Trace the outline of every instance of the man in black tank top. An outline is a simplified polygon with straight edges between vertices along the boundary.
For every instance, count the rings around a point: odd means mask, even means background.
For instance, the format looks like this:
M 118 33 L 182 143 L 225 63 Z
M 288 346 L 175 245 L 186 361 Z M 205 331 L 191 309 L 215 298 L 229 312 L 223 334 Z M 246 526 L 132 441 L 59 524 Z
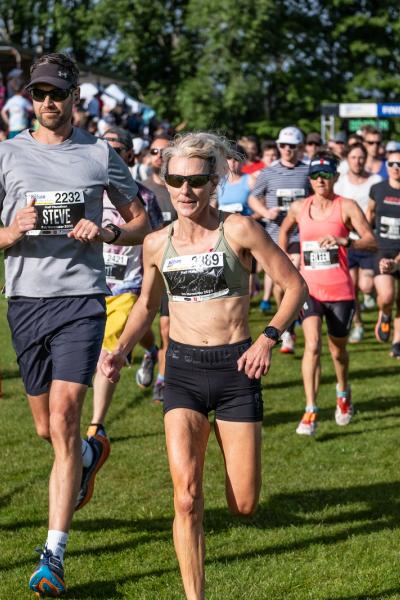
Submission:
M 375 185 L 371 187 L 367 216 L 371 224 L 375 223 L 378 246 L 378 251 L 375 257 L 374 265 L 375 281 L 379 311 L 378 321 L 375 328 L 375 335 L 378 341 L 384 343 L 390 340 L 392 325 L 392 309 L 396 299 L 397 308 L 395 316 L 391 355 L 400 359 L 400 296 L 399 283 L 396 290 L 395 279 L 399 280 L 400 276 L 398 265 L 400 258 L 400 152 L 390 153 L 390 158 L 387 162 L 389 179 Z

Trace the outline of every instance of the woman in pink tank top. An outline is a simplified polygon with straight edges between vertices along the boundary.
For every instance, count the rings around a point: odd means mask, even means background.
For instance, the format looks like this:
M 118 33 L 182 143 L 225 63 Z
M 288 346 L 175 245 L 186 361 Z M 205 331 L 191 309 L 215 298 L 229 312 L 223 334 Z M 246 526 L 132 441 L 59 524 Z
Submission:
M 347 262 L 347 250 L 350 245 L 358 250 L 376 251 L 375 239 L 362 211 L 355 201 L 335 195 L 333 189 L 337 176 L 337 158 L 329 151 L 321 151 L 315 155 L 310 164 L 309 175 L 314 194 L 306 199 L 293 202 L 281 227 L 279 241 L 281 247 L 286 251 L 290 230 L 297 225 L 300 233 L 301 255 L 301 272 L 309 287 L 309 297 L 304 304 L 301 317 L 305 341 L 305 347 L 302 363 L 302 370 L 306 401 L 305 412 L 296 430 L 298 434 L 313 435 L 316 429 L 317 409 L 316 401 L 320 376 L 321 332 L 322 318 L 326 319 L 328 334 L 328 343 L 337 378 L 335 420 L 338 425 L 347 425 L 351 421 L 353 414 L 350 385 L 348 381 L 349 357 L 346 347 L 355 307 L 355 293 Z M 360 239 L 354 240 L 348 236 L 353 229 L 359 234 Z

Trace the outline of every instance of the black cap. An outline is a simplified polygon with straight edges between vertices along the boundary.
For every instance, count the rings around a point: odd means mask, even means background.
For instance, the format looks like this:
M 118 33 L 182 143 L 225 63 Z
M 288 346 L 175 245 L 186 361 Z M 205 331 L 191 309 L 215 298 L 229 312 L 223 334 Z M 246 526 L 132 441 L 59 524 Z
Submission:
M 54 86 L 60 89 L 66 90 L 77 86 L 77 81 L 74 75 L 69 71 L 60 65 L 53 63 L 41 63 L 32 71 L 30 82 L 26 85 L 26 89 L 28 89 L 37 83 L 46 83 Z
M 132 137 L 129 131 L 119 127 L 112 127 L 107 130 L 101 138 L 107 141 L 118 142 L 124 145 L 126 149 L 130 150 L 133 148 L 133 144 Z M 108 138 L 110 133 L 113 137 Z

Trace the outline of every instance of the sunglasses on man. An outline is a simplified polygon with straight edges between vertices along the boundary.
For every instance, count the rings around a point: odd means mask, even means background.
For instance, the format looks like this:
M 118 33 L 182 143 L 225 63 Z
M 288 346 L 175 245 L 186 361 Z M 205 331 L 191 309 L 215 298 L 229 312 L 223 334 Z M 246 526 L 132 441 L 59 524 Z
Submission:
M 310 179 L 315 180 L 316 180 L 319 178 L 321 178 L 325 180 L 330 180 L 334 178 L 335 176 L 335 174 L 331 172 L 325 171 L 318 171 L 320 172 L 316 172 L 309 175 Z
M 293 150 L 297 148 L 297 144 L 283 143 L 279 143 L 279 148 L 282 149 L 289 148 Z
M 71 88 L 66 90 L 57 88 L 50 90 L 45 90 L 38 88 L 33 87 L 29 89 L 29 93 L 33 100 L 39 102 L 43 102 L 47 96 L 53 101 L 58 102 L 65 101 L 70 95 L 73 89 Z
M 387 166 L 390 167 L 399 168 L 400 170 L 400 161 L 387 161 Z
M 381 143 L 380 141 L 368 140 L 366 140 L 366 143 L 369 145 L 378 145 L 378 147 Z
M 150 150 L 150 154 L 154 156 L 158 155 L 159 154 L 161 158 L 163 151 L 163 149 L 161 148 L 151 148 Z
M 165 182 L 170 186 L 176 188 L 180 188 L 184 184 L 185 180 L 191 188 L 200 188 L 205 186 L 216 174 L 196 174 L 187 176 L 171 174 L 165 174 Z

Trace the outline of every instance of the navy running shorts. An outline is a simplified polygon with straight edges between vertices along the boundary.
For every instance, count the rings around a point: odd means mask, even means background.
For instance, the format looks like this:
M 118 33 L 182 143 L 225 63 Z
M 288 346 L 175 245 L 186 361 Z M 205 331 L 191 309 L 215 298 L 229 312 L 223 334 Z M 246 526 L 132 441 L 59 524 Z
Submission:
M 199 412 L 207 418 L 210 411 L 215 410 L 215 417 L 219 420 L 239 422 L 257 422 L 263 420 L 263 404 L 260 380 L 251 379 L 243 372 L 239 372 L 237 368 L 237 360 L 248 349 L 252 343 L 250 339 L 235 344 L 207 347 L 201 347 L 181 344 L 170 340 L 166 355 L 166 364 L 164 398 L 164 414 L 175 408 L 186 408 Z
M 22 379 L 28 395 L 36 396 L 48 392 L 52 380 L 62 380 L 86 385 L 90 385 L 95 371 L 102 344 L 106 319 L 105 301 L 103 296 L 83 296 L 77 297 L 35 298 L 19 297 L 9 298 L 7 318 L 11 329 L 13 345 L 16 353 Z
M 348 336 L 350 331 L 355 310 L 355 300 L 346 300 L 331 302 L 322 302 L 310 296 L 304 304 L 300 316 L 301 323 L 308 317 L 315 316 L 321 317 L 321 321 L 325 315 L 328 333 L 331 337 L 343 338 Z
M 350 246 L 347 257 L 349 269 L 358 268 L 366 270 L 374 270 L 374 254 L 370 252 L 357 250 L 353 249 Z

